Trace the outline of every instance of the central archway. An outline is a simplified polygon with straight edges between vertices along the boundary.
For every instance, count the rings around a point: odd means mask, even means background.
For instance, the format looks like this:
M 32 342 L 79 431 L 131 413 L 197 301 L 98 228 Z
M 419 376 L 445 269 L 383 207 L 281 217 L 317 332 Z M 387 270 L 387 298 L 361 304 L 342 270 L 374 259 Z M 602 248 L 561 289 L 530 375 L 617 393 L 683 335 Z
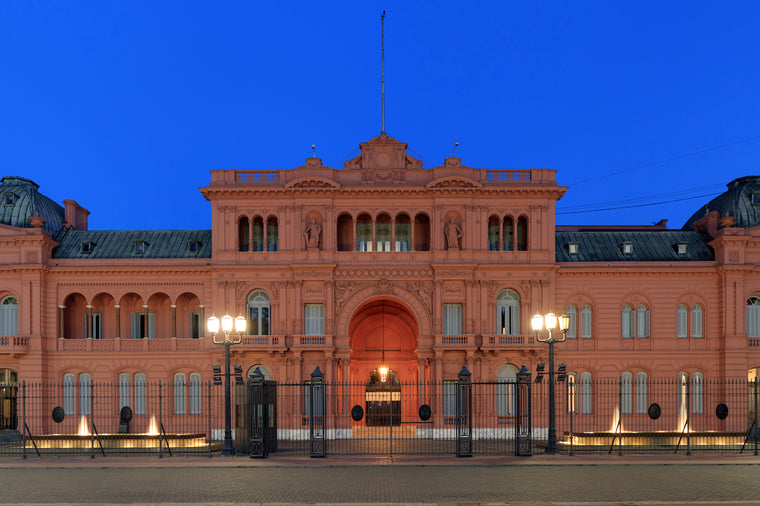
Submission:
M 368 301 L 361 305 L 354 314 L 349 325 L 349 344 L 351 348 L 351 365 L 350 378 L 352 382 L 369 381 L 371 371 L 378 369 L 384 363 L 397 374 L 400 382 L 417 382 L 417 347 L 418 323 L 408 308 L 394 299 L 380 297 Z
M 349 324 L 349 342 L 351 349 L 350 376 L 353 404 L 358 403 L 366 409 L 366 419 L 354 423 L 359 426 L 374 427 L 400 426 L 403 420 L 412 420 L 416 409 L 415 394 L 418 381 L 417 348 L 418 324 L 410 310 L 397 300 L 381 296 L 366 301 L 358 307 Z M 386 366 L 389 370 L 384 382 L 380 366 Z

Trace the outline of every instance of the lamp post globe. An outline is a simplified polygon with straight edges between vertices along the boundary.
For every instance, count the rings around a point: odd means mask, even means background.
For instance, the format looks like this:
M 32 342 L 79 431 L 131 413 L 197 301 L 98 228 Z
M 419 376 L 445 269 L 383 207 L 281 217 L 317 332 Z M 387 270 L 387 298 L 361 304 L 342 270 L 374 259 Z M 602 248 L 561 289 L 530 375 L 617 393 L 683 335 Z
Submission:
M 556 430 L 555 395 L 555 377 L 554 354 L 554 344 L 565 341 L 567 332 L 569 325 L 569 317 L 564 314 L 558 317 L 553 313 L 549 313 L 544 316 L 538 313 L 531 318 L 531 325 L 538 341 L 547 343 L 549 347 L 549 422 L 547 443 L 546 450 L 546 454 L 554 454 L 558 453 Z M 541 338 L 541 331 L 545 328 L 549 337 Z M 557 337 L 554 332 L 557 328 L 558 324 L 561 337 Z
M 224 346 L 225 354 L 225 380 L 224 384 L 225 404 L 225 419 L 224 442 L 222 451 L 222 455 L 227 456 L 235 456 L 235 451 L 232 439 L 231 412 L 230 371 L 230 345 L 239 344 L 242 340 L 242 336 L 246 329 L 247 323 L 245 317 L 241 316 L 234 318 L 229 315 L 225 315 L 220 319 L 214 316 L 209 317 L 207 323 L 207 327 L 212 336 L 212 343 Z M 223 340 L 218 340 L 220 322 L 224 336 Z M 231 338 L 230 335 L 233 330 L 234 325 L 235 336 Z

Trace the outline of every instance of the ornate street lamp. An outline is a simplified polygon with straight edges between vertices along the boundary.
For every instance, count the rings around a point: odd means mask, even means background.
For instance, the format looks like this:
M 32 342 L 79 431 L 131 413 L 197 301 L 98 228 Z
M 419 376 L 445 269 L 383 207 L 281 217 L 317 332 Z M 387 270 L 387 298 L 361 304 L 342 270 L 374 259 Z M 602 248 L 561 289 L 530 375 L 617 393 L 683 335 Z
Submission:
M 564 314 L 558 317 L 553 313 L 549 313 L 544 316 L 538 314 L 534 315 L 531 320 L 532 329 L 536 334 L 536 339 L 540 342 L 546 342 L 549 346 L 549 425 L 548 440 L 546 450 L 547 454 L 558 454 L 556 431 L 555 409 L 554 350 L 554 343 L 566 341 L 566 335 L 569 325 L 569 317 Z M 545 328 L 547 331 L 548 337 L 541 339 L 541 331 Z M 559 322 L 560 337 L 555 337 L 555 331 Z
M 220 340 L 216 338 L 219 334 L 220 319 L 214 316 L 209 317 L 207 323 L 208 329 L 212 336 L 213 343 L 225 346 L 225 424 L 224 445 L 222 451 L 222 455 L 227 456 L 235 456 L 235 450 L 232 441 L 231 418 L 230 370 L 230 345 L 239 344 L 242 340 L 242 334 L 246 331 L 247 323 L 245 317 L 241 316 L 234 318 L 229 315 L 224 315 L 221 319 L 221 325 L 224 338 Z M 230 338 L 233 328 L 233 322 L 236 336 Z

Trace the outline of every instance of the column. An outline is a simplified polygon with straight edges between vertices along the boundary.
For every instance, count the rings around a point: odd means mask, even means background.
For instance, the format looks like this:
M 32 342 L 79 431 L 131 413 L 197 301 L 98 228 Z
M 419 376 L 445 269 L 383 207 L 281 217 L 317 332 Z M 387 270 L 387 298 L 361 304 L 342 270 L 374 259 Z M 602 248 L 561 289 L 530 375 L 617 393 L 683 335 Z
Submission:
M 201 328 L 199 331 L 199 336 L 203 337 L 207 336 L 205 334 L 207 326 L 207 325 L 205 317 L 205 306 L 201 304 L 201 305 L 198 306 L 200 310 L 201 318 L 201 323 L 200 321 Z
M 253 216 L 248 216 L 249 235 L 249 239 L 248 250 L 249 252 L 253 251 L 253 233 L 254 229 L 253 220 Z
M 93 322 L 92 311 L 93 305 L 89 304 L 85 306 L 88 310 L 86 321 L 86 336 L 91 339 L 93 338 Z
M 64 311 L 66 307 L 65 305 L 58 305 L 59 311 L 59 339 L 63 339 L 65 338 L 64 331 Z
M 120 305 L 116 304 L 114 307 L 116 311 L 116 339 L 120 339 Z
M 171 306 L 172 310 L 172 338 L 176 338 L 177 336 L 176 308 L 176 304 L 172 304 Z
M 395 237 L 395 225 L 396 225 L 395 221 L 396 217 L 394 215 L 391 220 L 391 251 L 398 251 L 396 250 Z
M 149 305 L 145 304 L 142 306 L 144 309 L 144 319 L 142 327 L 142 337 L 146 338 L 151 337 L 148 335 L 149 325 L 149 317 L 148 306 Z

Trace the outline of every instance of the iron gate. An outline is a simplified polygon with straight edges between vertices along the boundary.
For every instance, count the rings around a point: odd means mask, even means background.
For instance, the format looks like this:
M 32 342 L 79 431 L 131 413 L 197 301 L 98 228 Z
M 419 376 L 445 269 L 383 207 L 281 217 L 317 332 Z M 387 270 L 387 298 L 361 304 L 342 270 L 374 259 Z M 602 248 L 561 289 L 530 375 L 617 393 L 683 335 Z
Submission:
M 445 454 L 463 456 L 475 454 L 504 454 L 531 455 L 530 420 L 530 372 L 513 382 L 471 382 L 469 373 L 464 367 L 457 380 L 432 383 L 401 382 L 393 375 L 384 382 L 371 381 L 358 383 L 326 383 L 318 367 L 308 381 L 298 385 L 269 382 L 258 379 L 248 381 L 247 427 L 238 426 L 249 434 L 249 447 L 246 453 L 262 457 L 271 452 L 301 454 L 317 457 L 337 455 Z

